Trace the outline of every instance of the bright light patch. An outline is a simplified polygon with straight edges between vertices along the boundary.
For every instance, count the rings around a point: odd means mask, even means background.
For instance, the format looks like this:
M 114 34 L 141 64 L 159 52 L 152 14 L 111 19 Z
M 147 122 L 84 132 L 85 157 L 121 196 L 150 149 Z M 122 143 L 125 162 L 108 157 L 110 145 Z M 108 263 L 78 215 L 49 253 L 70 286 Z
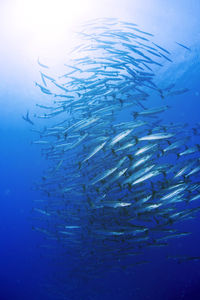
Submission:
M 6 21 L 8 30 L 10 28 L 16 40 L 17 38 L 19 43 L 23 43 L 29 53 L 37 55 L 44 53 L 48 53 L 48 55 L 57 54 L 54 52 L 59 51 L 71 28 L 78 22 L 84 19 L 89 6 L 90 0 L 16 0 L 11 3 L 13 4 L 7 6 L 8 13 L 11 17 Z

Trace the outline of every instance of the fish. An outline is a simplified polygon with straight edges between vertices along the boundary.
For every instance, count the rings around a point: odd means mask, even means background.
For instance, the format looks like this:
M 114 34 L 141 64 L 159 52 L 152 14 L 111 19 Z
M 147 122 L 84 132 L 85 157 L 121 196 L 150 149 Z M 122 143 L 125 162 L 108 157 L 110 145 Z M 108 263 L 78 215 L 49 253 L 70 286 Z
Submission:
M 133 117 L 135 118 L 139 116 L 145 116 L 152 115 L 163 112 L 164 111 L 168 109 L 170 107 L 168 106 L 161 106 L 163 107 L 155 108 L 147 109 L 140 112 L 133 112 Z
M 190 147 L 192 148 L 187 148 L 187 149 L 177 154 L 178 159 L 179 158 L 184 155 L 192 154 L 198 151 L 198 148 L 196 147 Z
M 40 72 L 41 78 L 43 82 L 44 85 L 47 86 L 46 80 L 44 79 L 47 79 L 53 82 L 54 81 L 56 80 L 51 77 L 47 75 L 42 72 Z
M 148 166 L 143 168 L 136 172 L 135 172 L 123 181 L 123 184 L 131 183 L 132 182 L 136 179 L 140 177 L 155 167 L 155 164 Z
M 189 199 L 189 202 L 194 201 L 200 199 L 200 194 L 196 194 L 198 195 L 195 195 Z
M 34 211 L 38 212 L 47 216 L 48 216 L 52 215 L 46 211 L 43 210 L 38 208 L 35 208 Z
M 167 201 L 171 198 L 173 199 L 173 197 L 178 195 L 183 192 L 186 188 L 187 187 L 182 186 L 184 187 L 181 187 L 169 193 L 170 194 L 165 195 L 160 198 L 160 201 L 164 201 L 168 200 Z
M 193 164 L 193 162 L 192 162 L 188 164 L 187 164 L 184 166 L 179 170 L 178 169 L 178 173 L 177 171 L 174 177 L 175 178 L 182 176 L 187 172 L 185 171 L 188 171 Z
M 48 89 L 39 84 L 40 83 L 35 82 L 35 85 L 38 86 L 43 93 L 50 95 L 53 93 Z
M 179 262 L 180 264 L 180 262 L 193 261 L 199 261 L 200 259 L 200 257 L 198 256 L 167 256 L 168 259 L 172 259 Z
M 112 174 L 117 170 L 117 167 L 113 167 L 113 168 L 107 170 L 102 174 L 93 180 L 92 180 L 91 184 L 93 185 L 99 182 L 100 181 L 104 180 L 106 178 Z
M 158 133 L 152 134 L 138 138 L 136 138 L 136 141 L 152 141 L 157 140 L 168 139 L 174 136 L 174 134 L 168 133 L 161 132 L 163 133 Z
M 149 144 L 145 146 L 138 149 L 134 154 L 135 156 L 142 155 L 147 152 L 154 150 L 159 147 L 158 146 L 157 144 Z
M 105 171 L 101 174 L 96 177 L 98 178 L 96 178 L 93 180 L 92 180 L 91 184 L 93 185 L 103 180 L 115 172 L 123 163 L 126 159 L 126 157 L 123 157 L 117 164 L 116 166 Z
M 192 50 L 188 47 L 180 43 L 177 42 L 175 43 L 182 47 L 189 51 L 190 51 Z
M 167 96 L 174 96 L 183 94 L 189 91 L 189 89 L 187 88 L 183 88 L 183 89 L 172 91 L 167 94 Z
M 34 122 L 30 119 L 29 115 L 29 111 L 27 111 L 26 116 L 22 116 L 22 119 L 32 125 L 34 125 Z
M 144 164 L 148 161 L 149 161 L 152 156 L 152 154 L 146 154 L 148 155 L 144 156 L 141 158 L 137 160 L 130 166 L 129 170 L 133 170 L 138 167 L 142 165 L 143 164 Z
M 161 50 L 167 53 L 168 54 L 170 54 L 170 52 L 157 44 L 153 42 L 152 43 Z
M 200 170 L 200 166 L 198 166 L 193 169 L 187 174 L 186 173 L 186 177 L 188 177 L 199 172 Z
M 185 144 L 187 140 L 183 139 L 185 140 L 182 140 L 178 141 L 180 140 L 173 142 L 175 143 L 170 143 L 169 146 L 165 147 L 167 148 L 162 149 L 162 153 L 166 154 L 164 153 L 171 151 L 172 151 L 176 149 L 178 149 L 183 145 Z M 177 154 L 178 156 L 180 155 L 178 154 Z
M 161 173 L 157 170 L 153 170 L 155 171 L 151 171 L 147 173 L 143 176 L 134 181 L 133 181 L 131 185 L 135 185 L 139 183 L 144 182 L 144 181 L 160 174 Z
M 99 207 L 107 207 L 116 208 L 127 207 L 131 205 L 133 203 L 129 202 L 113 202 L 115 201 L 111 202 L 107 201 L 105 202 L 101 202 L 101 204 L 96 206 Z
M 192 233 L 190 232 L 179 232 L 181 233 L 177 233 L 170 235 L 157 239 L 158 242 L 165 240 L 167 240 L 173 238 L 177 238 L 189 235 Z
M 80 229 L 81 227 L 77 225 L 69 225 L 65 226 L 65 229 Z
M 130 134 L 133 130 L 132 129 L 128 129 L 124 131 L 125 132 L 120 133 L 111 140 L 108 144 L 108 146 L 111 146 L 112 147 L 117 143 L 123 139 Z
M 159 52 L 160 55 L 168 61 L 171 62 L 173 62 L 170 58 L 163 54 L 164 53 Z
M 39 58 L 38 56 L 37 62 L 41 67 L 46 68 L 50 68 L 48 66 L 41 63 L 39 59 Z
M 112 151 L 116 153 L 116 152 L 121 151 L 134 147 L 136 143 L 134 142 L 135 143 L 128 142 L 127 143 L 120 147 L 116 149 L 113 149 L 112 147 Z

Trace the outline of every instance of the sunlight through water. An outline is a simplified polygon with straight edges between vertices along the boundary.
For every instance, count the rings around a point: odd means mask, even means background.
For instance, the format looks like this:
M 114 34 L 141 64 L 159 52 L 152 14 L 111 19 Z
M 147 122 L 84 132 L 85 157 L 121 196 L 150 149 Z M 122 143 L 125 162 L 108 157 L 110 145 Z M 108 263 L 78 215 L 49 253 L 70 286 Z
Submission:
M 63 51 L 62 46 L 66 45 L 66 40 L 71 43 L 69 35 L 70 29 L 78 22 L 82 19 L 84 19 L 84 15 L 89 6 L 90 0 L 83 1 L 79 0 L 68 1 L 68 0 L 27 0 L 17 0 L 6 4 L 5 11 L 9 11 L 10 19 L 5 20 L 7 24 L 5 35 L 12 36 L 12 39 L 23 45 L 23 50 L 27 52 L 32 56 L 45 53 L 44 55 L 55 56 Z

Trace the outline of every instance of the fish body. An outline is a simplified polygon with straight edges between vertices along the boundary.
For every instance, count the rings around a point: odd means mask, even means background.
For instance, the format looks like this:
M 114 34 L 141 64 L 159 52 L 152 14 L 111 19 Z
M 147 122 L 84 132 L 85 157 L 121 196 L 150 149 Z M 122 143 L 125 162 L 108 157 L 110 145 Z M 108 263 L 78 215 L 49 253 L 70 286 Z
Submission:
M 168 106 L 162 106 L 162 107 L 147 109 L 140 112 L 133 112 L 134 119 L 135 118 L 138 116 L 146 116 L 153 115 L 163 112 L 169 108 Z
M 138 167 L 150 160 L 150 159 L 152 156 L 152 154 L 149 154 L 139 159 L 135 162 L 133 163 L 129 169 L 129 170 L 133 170 Z
M 155 171 L 151 171 L 147 173 L 143 176 L 132 182 L 132 185 L 137 185 L 135 184 L 141 183 L 147 180 L 148 179 L 149 179 L 160 174 L 161 173 L 157 170 L 153 170 Z
M 190 147 L 192 148 L 189 148 L 184 151 L 179 153 L 178 156 L 179 157 L 183 156 L 184 155 L 192 154 L 198 151 L 198 148 L 194 147 Z
M 182 47 L 189 51 L 190 51 L 192 50 L 188 47 L 180 43 L 177 42 L 175 43 Z
M 104 149 L 102 148 L 106 145 L 107 141 L 105 141 L 99 145 L 89 154 L 88 155 L 82 162 L 83 163 L 87 161 L 91 158 L 102 149 Z
M 142 155 L 147 152 L 154 150 L 158 147 L 157 144 L 149 144 L 143 147 L 138 149 L 134 154 L 135 156 Z
M 165 132 L 161 133 L 158 133 L 152 134 L 145 136 L 142 137 L 137 140 L 141 141 L 152 141 L 157 140 L 168 139 L 174 136 L 175 135 L 168 133 L 164 133 Z
M 132 129 L 128 129 L 123 132 L 119 134 L 112 139 L 108 145 L 109 146 L 113 147 L 114 145 L 123 139 L 130 134 L 133 130 Z

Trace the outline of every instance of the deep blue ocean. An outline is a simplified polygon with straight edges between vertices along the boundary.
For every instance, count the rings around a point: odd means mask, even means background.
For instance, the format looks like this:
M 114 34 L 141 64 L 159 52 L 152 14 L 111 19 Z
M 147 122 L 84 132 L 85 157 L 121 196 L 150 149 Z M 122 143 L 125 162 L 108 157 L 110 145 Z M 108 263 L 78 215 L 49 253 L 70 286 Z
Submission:
M 42 42 L 42 38 L 37 40 L 37 33 L 33 33 L 28 26 L 15 28 L 20 15 L 13 21 L 13 10 L 10 14 L 13 3 L 19 1 L 0 1 L 0 8 L 0 151 L 0 235 L 1 239 L 0 252 L 0 300 L 51 300 L 55 299 L 78 300 L 108 300 L 112 299 L 157 300 L 200 299 L 200 260 L 181 261 L 166 259 L 167 256 L 177 256 L 200 257 L 200 214 L 177 225 L 180 230 L 193 232 L 189 236 L 170 240 L 167 247 L 155 248 L 145 252 L 146 258 L 150 263 L 136 266 L 131 272 L 123 273 L 118 270 L 111 273 L 105 271 L 103 276 L 83 280 L 79 280 L 81 269 L 75 270 L 73 274 L 69 272 L 72 262 L 61 246 L 59 241 L 53 241 L 53 248 L 40 247 L 46 242 L 43 234 L 33 229 L 32 211 L 35 199 L 41 199 L 41 192 L 34 188 L 34 183 L 40 179 L 48 164 L 37 145 L 31 144 L 35 137 L 32 126 L 21 118 L 28 110 L 33 121 L 45 126 L 45 122 L 37 121 L 34 117 L 37 103 L 47 105 L 49 95 L 44 95 L 35 85 L 35 81 L 41 81 L 37 61 L 38 56 L 45 64 L 64 64 L 66 58 L 65 53 L 72 41 L 61 33 L 58 48 L 54 48 Z M 78 22 L 79 17 L 83 22 L 92 18 L 106 17 L 118 18 L 124 21 L 137 23 L 140 29 L 154 34 L 154 41 L 170 51 L 172 62 L 165 61 L 163 67 L 158 69 L 156 79 L 163 87 L 175 82 L 178 89 L 186 88 L 190 91 L 175 97 L 169 97 L 165 103 L 171 107 L 170 112 L 162 115 L 164 121 L 168 123 L 173 122 L 189 123 L 191 127 L 200 121 L 200 0 L 167 0 L 137 0 L 86 1 L 82 15 L 80 10 L 74 23 Z M 195 144 L 200 144 L 200 135 L 195 137 Z M 191 51 L 179 46 L 176 42 L 186 45 Z M 154 99 L 150 100 L 149 107 L 154 106 Z M 200 181 L 200 173 L 197 173 L 195 180 Z M 44 11 L 44 18 L 48 11 L 48 3 Z M 52 35 L 51 46 L 55 35 L 55 31 Z M 160 99 L 160 106 L 166 100 Z M 37 19 L 37 10 L 34 17 Z

